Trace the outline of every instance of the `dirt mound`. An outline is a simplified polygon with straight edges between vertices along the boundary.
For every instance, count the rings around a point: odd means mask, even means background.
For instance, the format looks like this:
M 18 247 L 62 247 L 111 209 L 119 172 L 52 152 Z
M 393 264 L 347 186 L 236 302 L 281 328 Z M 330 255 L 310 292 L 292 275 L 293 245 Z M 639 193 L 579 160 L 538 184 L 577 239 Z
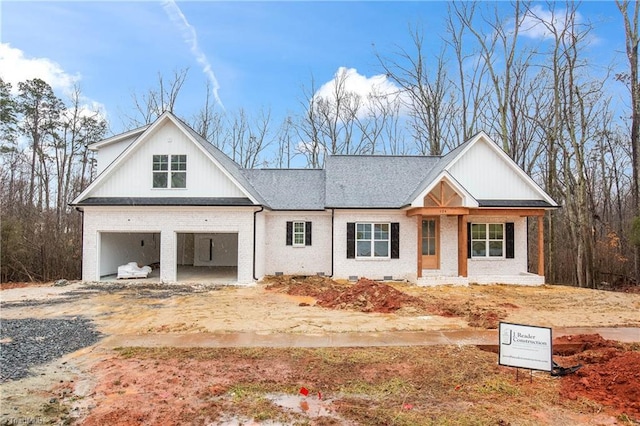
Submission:
M 291 276 L 283 275 L 281 276 L 271 276 L 265 277 L 263 281 L 267 284 L 265 289 L 297 296 L 307 296 L 317 298 L 324 293 L 332 294 L 337 296 L 349 286 L 341 284 L 326 277 L 318 276 Z
M 423 306 L 422 300 L 418 298 L 402 292 L 386 284 L 362 278 L 354 285 L 349 287 L 335 298 L 333 294 L 327 292 L 323 293 L 318 296 L 317 305 L 335 309 L 349 309 L 364 312 L 390 313 L 409 306 L 419 308 Z
M 640 420 L 640 352 L 614 341 L 604 339 L 599 335 L 581 335 L 565 336 L 554 339 L 554 344 L 579 344 L 581 349 L 576 349 L 573 355 L 555 358 L 557 363 L 564 366 L 582 364 L 582 368 L 572 375 L 563 377 L 560 392 L 562 396 L 573 400 L 584 398 L 594 401 L 632 419 Z
M 370 280 L 366 278 L 360 278 L 356 284 L 341 284 L 326 277 L 314 276 L 305 277 L 301 276 L 275 276 L 265 278 L 267 290 L 274 290 L 297 296 L 309 296 L 315 298 L 318 306 L 334 309 L 345 309 L 366 312 L 388 313 L 395 312 L 402 308 L 411 307 L 424 310 L 425 305 L 422 300 L 398 290 L 387 284 Z

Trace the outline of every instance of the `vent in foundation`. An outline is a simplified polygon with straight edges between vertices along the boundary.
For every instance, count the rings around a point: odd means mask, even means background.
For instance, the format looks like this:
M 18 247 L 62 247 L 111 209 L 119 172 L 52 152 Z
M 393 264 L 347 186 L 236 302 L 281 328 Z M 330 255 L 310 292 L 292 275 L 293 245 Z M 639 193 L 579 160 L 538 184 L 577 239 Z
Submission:
M 325 275 L 325 273 L 323 272 L 317 272 L 317 276 L 324 277 Z
M 390 276 L 384 276 L 383 279 L 385 281 L 389 281 L 393 280 L 393 277 L 389 275 Z
M 349 276 L 349 281 L 350 281 L 354 282 L 358 280 L 358 276 Z
M 275 276 L 282 276 L 283 274 L 283 272 L 275 272 Z

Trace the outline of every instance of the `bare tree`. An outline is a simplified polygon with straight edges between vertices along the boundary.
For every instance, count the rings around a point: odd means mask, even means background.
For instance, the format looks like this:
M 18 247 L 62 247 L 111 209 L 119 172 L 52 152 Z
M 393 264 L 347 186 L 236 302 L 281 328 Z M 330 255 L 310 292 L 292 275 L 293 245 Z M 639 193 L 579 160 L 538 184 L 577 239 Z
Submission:
M 186 80 L 189 69 L 186 68 L 178 70 L 174 70 L 172 76 L 168 79 L 158 72 L 157 87 L 149 88 L 145 93 L 139 94 L 133 93 L 132 98 L 135 111 L 135 115 L 126 117 L 125 127 L 130 128 L 135 128 L 154 122 L 163 112 L 175 112 L 176 104 L 182 88 Z
M 428 59 L 424 49 L 424 37 L 421 29 L 411 30 L 413 47 L 415 51 L 412 53 L 403 48 L 399 48 L 393 56 L 385 57 L 376 52 L 377 60 L 388 77 L 398 85 L 403 95 L 402 99 L 410 114 L 412 131 L 418 152 L 423 155 L 440 155 L 445 147 L 454 145 L 451 140 L 452 124 L 454 108 L 451 102 L 451 83 L 447 77 L 445 56 L 443 50 L 435 59 L 435 65 L 432 69 L 428 67 Z
M 626 47 L 626 53 L 629 64 L 629 70 L 628 74 L 624 73 L 618 75 L 618 80 L 625 82 L 629 87 L 631 98 L 631 122 L 630 129 L 633 179 L 632 186 L 632 192 L 636 221 L 640 222 L 640 78 L 638 74 L 638 47 L 640 39 L 639 33 L 638 20 L 640 9 L 640 3 L 634 2 L 633 10 L 630 10 L 629 1 L 616 0 L 616 3 L 623 17 L 625 33 Z M 640 282 L 640 250 L 636 244 L 635 251 L 634 274 L 636 283 Z

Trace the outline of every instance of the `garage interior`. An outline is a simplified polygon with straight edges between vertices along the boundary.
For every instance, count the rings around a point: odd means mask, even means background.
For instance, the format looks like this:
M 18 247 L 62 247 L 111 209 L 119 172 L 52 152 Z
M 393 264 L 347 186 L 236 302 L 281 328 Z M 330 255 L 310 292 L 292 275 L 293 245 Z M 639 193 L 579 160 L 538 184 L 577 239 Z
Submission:
M 177 233 L 177 282 L 201 282 L 232 283 L 237 282 L 238 250 L 238 233 Z
M 229 284 L 237 282 L 238 250 L 238 233 L 176 233 L 176 243 L 177 283 L 212 283 Z M 159 233 L 129 233 L 103 232 L 100 239 L 100 281 L 117 281 L 118 266 L 124 265 L 130 262 L 136 262 L 141 267 L 147 265 L 151 266 L 152 270 L 148 277 L 131 279 L 126 281 L 160 282 L 160 252 L 161 246 Z

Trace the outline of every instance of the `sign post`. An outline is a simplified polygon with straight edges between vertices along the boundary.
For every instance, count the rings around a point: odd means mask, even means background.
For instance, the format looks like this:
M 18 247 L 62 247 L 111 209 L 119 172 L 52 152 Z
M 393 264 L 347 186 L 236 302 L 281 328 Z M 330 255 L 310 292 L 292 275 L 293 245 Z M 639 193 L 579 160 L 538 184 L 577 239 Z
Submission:
M 552 354 L 552 332 L 551 328 L 499 322 L 499 364 L 506 366 L 551 372 L 553 367 Z

